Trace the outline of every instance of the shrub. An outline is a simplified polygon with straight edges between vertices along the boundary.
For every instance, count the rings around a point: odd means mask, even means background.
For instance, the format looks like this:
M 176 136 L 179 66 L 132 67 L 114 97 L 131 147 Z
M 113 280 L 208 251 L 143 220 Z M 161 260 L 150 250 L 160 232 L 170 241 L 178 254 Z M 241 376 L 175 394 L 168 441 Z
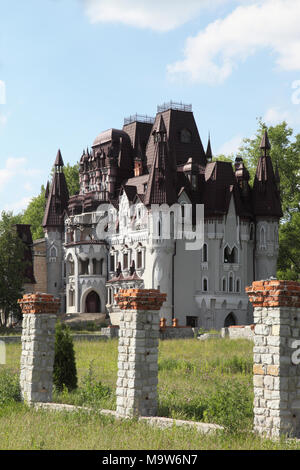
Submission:
M 203 415 L 206 422 L 214 422 L 223 425 L 229 432 L 236 432 L 244 430 L 249 430 L 253 416 L 253 395 L 249 389 L 249 385 L 236 381 L 228 380 L 222 383 L 220 382 L 216 384 L 214 391 L 207 399 L 206 404 L 206 408 Z
M 73 341 L 68 327 L 60 322 L 57 322 L 56 326 L 55 341 L 55 354 L 53 372 L 53 382 L 58 391 L 62 391 L 66 387 L 69 392 L 77 388 L 77 374 Z
M 81 385 L 78 391 L 78 404 L 84 404 L 98 406 L 96 405 L 100 405 L 103 400 L 111 397 L 112 393 L 110 387 L 102 384 L 101 381 L 97 380 L 94 374 L 93 365 L 93 360 L 89 364 L 89 368 L 87 374 L 83 377 Z
M 19 375 L 15 374 L 8 370 L 4 370 L 0 372 L 0 405 L 21 400 L 21 395 L 19 383 Z

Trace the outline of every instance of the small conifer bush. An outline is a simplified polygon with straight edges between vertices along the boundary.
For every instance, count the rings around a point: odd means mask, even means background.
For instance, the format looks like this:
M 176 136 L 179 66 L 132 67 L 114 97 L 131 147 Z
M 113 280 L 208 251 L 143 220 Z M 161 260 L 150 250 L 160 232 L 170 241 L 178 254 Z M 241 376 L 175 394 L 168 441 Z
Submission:
M 58 321 L 56 325 L 55 342 L 55 354 L 53 372 L 53 382 L 57 390 L 61 392 L 65 387 L 69 392 L 77 388 L 77 374 L 75 356 L 73 342 L 70 332 L 70 328 Z

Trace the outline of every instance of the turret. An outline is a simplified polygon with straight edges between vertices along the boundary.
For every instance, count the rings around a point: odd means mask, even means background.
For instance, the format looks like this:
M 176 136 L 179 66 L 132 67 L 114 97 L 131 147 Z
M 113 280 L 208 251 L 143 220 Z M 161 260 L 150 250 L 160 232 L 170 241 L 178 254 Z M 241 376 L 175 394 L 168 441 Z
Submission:
M 266 279 L 276 274 L 278 251 L 278 228 L 279 220 L 282 215 L 280 196 L 278 185 L 279 181 L 279 174 L 275 175 L 270 155 L 271 146 L 269 140 L 267 130 L 265 130 L 260 146 L 261 154 L 257 167 L 253 188 L 253 210 L 256 222 L 256 236 L 255 259 L 255 280 Z
M 64 311 L 64 295 L 63 268 L 64 256 L 63 252 L 64 232 L 64 220 L 68 205 L 69 195 L 66 181 L 63 169 L 64 163 L 59 149 L 54 164 L 54 173 L 51 186 L 47 185 L 45 197 L 47 195 L 46 206 L 42 225 L 45 233 L 47 252 L 47 275 L 48 279 L 47 292 L 61 297 L 61 311 Z

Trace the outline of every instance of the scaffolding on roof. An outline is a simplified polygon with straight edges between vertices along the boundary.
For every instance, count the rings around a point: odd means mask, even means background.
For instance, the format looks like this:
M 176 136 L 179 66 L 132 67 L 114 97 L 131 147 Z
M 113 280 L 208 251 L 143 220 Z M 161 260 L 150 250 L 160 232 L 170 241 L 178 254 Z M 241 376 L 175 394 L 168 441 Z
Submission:
M 170 109 L 177 110 L 181 111 L 192 112 L 192 105 L 190 104 L 185 104 L 181 102 L 180 103 L 178 102 L 170 101 L 157 106 L 157 111 L 158 113 L 166 111 Z
M 124 125 L 126 125 L 130 124 L 134 122 L 141 122 L 146 123 L 153 124 L 155 120 L 155 118 L 147 115 L 134 114 L 126 118 L 124 118 Z

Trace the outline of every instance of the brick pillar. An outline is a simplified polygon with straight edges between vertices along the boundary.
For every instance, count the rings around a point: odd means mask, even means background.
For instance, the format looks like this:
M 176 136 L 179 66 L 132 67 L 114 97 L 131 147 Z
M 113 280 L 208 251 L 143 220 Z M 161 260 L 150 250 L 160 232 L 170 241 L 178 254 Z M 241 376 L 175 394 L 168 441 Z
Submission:
M 55 338 L 55 332 L 56 314 L 60 306 L 60 300 L 51 295 L 38 293 L 25 295 L 18 301 L 22 309 L 23 316 L 22 329 L 22 342 L 21 365 L 20 382 L 22 399 L 28 403 L 39 402 L 52 402 L 52 397 L 54 352 Z
M 123 289 L 115 297 L 121 310 L 120 321 L 118 355 L 118 376 L 116 393 L 117 397 L 117 414 L 124 417 L 143 416 L 155 416 L 157 412 L 158 355 L 159 325 L 159 311 L 167 296 L 154 289 Z
M 252 286 L 245 288 L 254 307 L 254 364 L 253 368 L 254 394 L 254 431 L 273 437 L 278 437 L 282 435 L 300 436 L 300 334 L 300 283 L 291 281 L 266 280 L 253 282 Z

